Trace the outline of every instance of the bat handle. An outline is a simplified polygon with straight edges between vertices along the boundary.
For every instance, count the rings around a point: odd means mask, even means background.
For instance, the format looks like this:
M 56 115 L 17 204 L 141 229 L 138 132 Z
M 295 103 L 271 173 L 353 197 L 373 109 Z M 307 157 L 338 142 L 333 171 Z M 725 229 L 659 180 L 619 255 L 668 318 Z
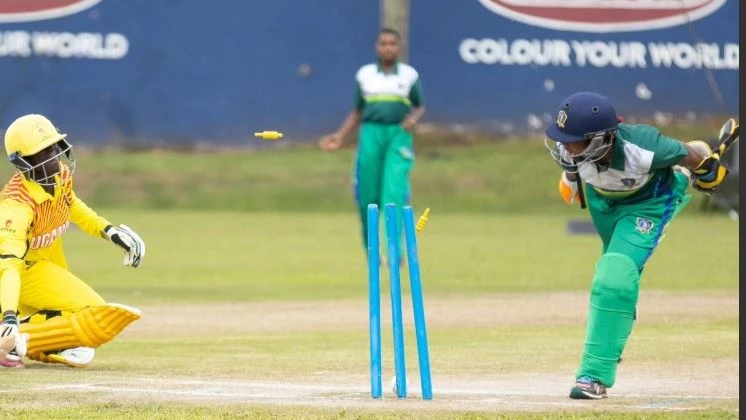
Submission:
M 587 206 L 586 203 L 582 180 L 579 174 L 580 173 L 576 173 L 576 183 L 578 191 L 578 196 L 580 204 L 581 209 L 586 209 Z

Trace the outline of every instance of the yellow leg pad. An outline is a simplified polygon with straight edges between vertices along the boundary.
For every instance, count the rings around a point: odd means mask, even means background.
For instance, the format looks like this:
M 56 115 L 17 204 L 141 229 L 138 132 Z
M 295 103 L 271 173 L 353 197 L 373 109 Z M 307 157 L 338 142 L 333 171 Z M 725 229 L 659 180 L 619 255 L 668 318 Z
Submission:
M 41 362 L 48 363 L 53 363 L 54 361 L 50 359 L 47 355 L 41 352 L 35 352 L 33 353 L 27 353 L 26 355 L 29 359 Z
M 108 342 L 124 330 L 128 325 L 141 317 L 141 313 L 137 309 L 117 304 L 108 304 L 101 306 L 85 308 L 68 316 L 58 316 L 37 324 L 22 324 L 20 330 L 25 333 L 29 334 L 28 347 L 28 354 L 72 348 L 82 346 L 96 348 Z

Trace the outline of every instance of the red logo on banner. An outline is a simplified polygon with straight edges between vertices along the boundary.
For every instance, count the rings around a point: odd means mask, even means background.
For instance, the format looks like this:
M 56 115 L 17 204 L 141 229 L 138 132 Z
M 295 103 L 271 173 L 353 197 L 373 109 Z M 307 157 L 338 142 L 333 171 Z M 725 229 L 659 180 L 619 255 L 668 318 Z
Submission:
M 103 0 L 35 0 L 31 1 L 25 0 L 2 0 L 0 3 L 0 23 L 17 22 L 25 22 L 52 19 L 75 14 L 92 7 L 101 2 Z
M 714 12 L 724 5 L 727 0 L 478 0 L 482 5 L 491 11 L 510 19 L 527 24 L 557 30 L 583 32 L 611 32 L 638 31 L 665 28 L 685 24 L 702 18 Z

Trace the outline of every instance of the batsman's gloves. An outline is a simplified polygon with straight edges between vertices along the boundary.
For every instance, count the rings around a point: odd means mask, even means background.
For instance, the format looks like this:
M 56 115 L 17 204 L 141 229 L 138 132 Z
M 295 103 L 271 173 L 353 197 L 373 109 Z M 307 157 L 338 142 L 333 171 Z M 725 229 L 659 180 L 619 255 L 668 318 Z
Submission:
M 729 172 L 727 168 L 721 164 L 719 153 L 713 153 L 708 144 L 701 141 L 693 141 L 688 143 L 707 157 L 696 167 L 692 169 L 692 186 L 699 191 L 710 195 L 725 179 Z
M 4 337 L 11 336 L 15 338 L 15 344 L 14 351 L 18 357 L 22 357 L 26 355 L 27 349 L 27 344 L 25 335 L 20 333 L 19 329 L 18 320 L 15 315 L 8 315 L 3 317 L 3 321 L 0 325 L 0 337 Z
M 105 234 L 113 243 L 122 248 L 125 252 L 123 263 L 125 266 L 138 267 L 142 258 L 145 254 L 145 243 L 135 232 L 125 225 L 122 224 L 118 227 L 110 225 L 103 230 Z
M 579 198 L 578 193 L 578 186 L 577 182 L 569 180 L 567 173 L 563 171 L 559 181 L 558 188 L 561 196 L 564 201 L 568 204 L 572 204 L 576 202 Z M 577 174 L 574 176 L 578 176 Z

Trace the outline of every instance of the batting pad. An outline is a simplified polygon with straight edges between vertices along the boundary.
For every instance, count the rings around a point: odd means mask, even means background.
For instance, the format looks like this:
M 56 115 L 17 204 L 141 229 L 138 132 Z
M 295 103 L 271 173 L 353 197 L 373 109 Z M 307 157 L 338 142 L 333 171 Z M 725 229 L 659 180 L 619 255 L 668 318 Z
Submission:
M 96 348 L 110 341 L 124 330 L 128 325 L 141 317 L 141 313 L 137 309 L 118 304 L 107 304 L 102 306 L 90 307 L 66 316 L 59 316 L 51 318 L 41 323 L 27 323 L 21 325 L 21 332 L 29 334 L 28 347 L 28 354 L 36 355 L 38 353 L 84 346 L 85 347 Z
M 45 353 L 39 352 L 27 352 L 26 357 L 32 360 L 33 360 L 46 363 L 54 363 L 54 361 L 48 357 Z

